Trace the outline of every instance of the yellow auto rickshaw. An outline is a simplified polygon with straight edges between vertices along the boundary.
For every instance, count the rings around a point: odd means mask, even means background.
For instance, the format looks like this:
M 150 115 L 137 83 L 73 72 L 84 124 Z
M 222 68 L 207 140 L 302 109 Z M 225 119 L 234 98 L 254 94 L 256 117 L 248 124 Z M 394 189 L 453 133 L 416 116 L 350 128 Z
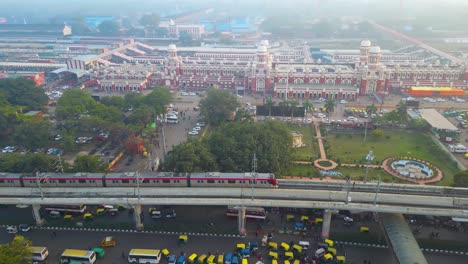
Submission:
M 329 253 L 328 253 L 323 256 L 326 261 L 334 260 L 333 259 L 333 255 Z
M 243 258 L 242 260 L 242 264 L 248 264 L 248 259 L 247 258 Z
M 189 263 L 194 263 L 195 259 L 196 261 L 197 255 L 198 254 L 194 253 L 190 255 L 187 260 L 188 260 Z
M 301 220 L 302 222 L 309 221 L 309 216 L 307 216 L 303 215 L 302 217 L 301 215 Z
M 100 208 L 96 209 L 96 215 L 101 215 L 105 213 L 106 211 L 106 209 L 104 208 Z
M 284 242 L 283 241 L 280 245 L 283 250 L 285 251 L 289 251 L 290 247 L 290 245 Z
M 335 248 L 328 247 L 330 248 L 327 249 L 328 253 L 330 253 L 334 255 L 336 255 L 337 252 Z
M 333 247 L 334 245 L 334 241 L 330 239 L 325 239 L 324 241 L 329 247 Z
M 290 260 L 294 259 L 294 255 L 293 252 L 287 251 L 289 252 L 285 252 L 284 255 L 285 259 L 289 259 Z
M 273 251 L 269 251 L 269 257 L 273 259 L 278 259 L 278 253 Z
M 300 260 L 296 260 L 298 259 L 294 260 L 293 264 L 301 264 Z
M 219 256 L 218 254 L 217 263 L 218 264 L 224 264 L 224 255 L 220 254 Z
M 273 259 L 272 262 L 272 264 L 278 264 L 278 261 L 275 259 Z
M 236 250 L 241 250 L 246 248 L 246 245 L 243 243 L 238 243 L 236 247 L 238 249 Z
M 346 257 L 344 256 L 337 256 L 336 259 L 337 263 L 341 264 L 345 264 L 346 262 Z
M 275 242 L 268 242 L 268 249 L 272 251 L 277 251 L 278 249 L 278 244 Z
M 72 220 L 73 218 L 73 216 L 69 214 L 66 214 L 64 217 L 65 220 Z
M 202 264 L 205 263 L 206 258 L 207 260 L 207 255 L 206 254 L 202 254 L 202 255 L 198 257 L 198 263 Z
M 161 250 L 162 255 L 167 258 L 169 258 L 170 251 L 167 249 L 165 248 Z
M 292 214 L 287 214 L 286 217 L 287 222 L 294 222 L 295 220 L 295 216 Z
M 302 252 L 302 247 L 300 245 L 294 244 L 293 247 L 293 251 L 294 251 L 299 254 L 303 253 Z
M 323 223 L 323 218 L 315 218 L 315 224 L 318 224 L 316 225 L 321 224 Z
M 103 238 L 101 242 L 101 247 L 105 248 L 108 247 L 113 247 L 117 244 L 116 243 L 115 239 L 111 236 L 106 236 L 108 237 Z
M 88 221 L 93 220 L 93 215 L 90 213 L 85 213 L 83 216 L 83 220 L 84 220 Z
M 179 240 L 178 238 L 179 244 L 187 244 L 188 240 L 188 236 L 186 235 L 179 235 Z
M 284 264 L 290 264 L 290 261 L 288 260 L 284 260 Z
M 214 255 L 210 255 L 207 259 L 207 264 L 216 264 L 215 261 L 216 256 Z
M 360 228 L 360 232 L 363 233 L 368 233 L 369 231 L 369 227 L 363 226 L 361 227 Z

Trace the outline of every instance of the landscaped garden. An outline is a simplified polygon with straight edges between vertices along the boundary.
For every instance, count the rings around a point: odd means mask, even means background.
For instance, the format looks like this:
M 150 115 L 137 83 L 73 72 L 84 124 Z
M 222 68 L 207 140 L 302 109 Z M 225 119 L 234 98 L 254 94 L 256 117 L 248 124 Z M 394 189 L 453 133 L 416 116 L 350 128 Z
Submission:
M 293 154 L 293 159 L 297 161 L 310 161 L 316 159 L 318 154 L 317 140 L 315 137 L 315 128 L 312 126 L 310 126 L 288 125 L 291 131 L 298 131 L 303 135 L 302 140 L 305 145 L 304 147 L 295 148 Z
M 458 171 L 456 163 L 450 159 L 430 137 L 428 134 L 418 132 L 397 130 L 385 130 L 382 135 L 377 136 L 372 134 L 368 135 L 365 142 L 363 134 L 329 134 L 325 136 L 324 141 L 327 157 L 341 164 L 366 164 L 366 156 L 371 149 L 375 157 L 373 164 L 380 164 L 383 159 L 393 156 L 404 156 L 417 158 L 428 161 L 436 166 L 443 172 L 444 178 L 437 184 L 444 185 L 450 185 L 453 180 L 452 175 Z M 358 177 L 365 175 L 366 169 L 362 166 L 355 168 L 348 168 L 338 167 L 337 170 L 343 174 Z M 376 169 L 369 169 L 369 179 L 377 179 Z M 381 170 L 382 179 L 387 179 L 388 174 Z M 394 182 L 398 182 L 395 178 Z

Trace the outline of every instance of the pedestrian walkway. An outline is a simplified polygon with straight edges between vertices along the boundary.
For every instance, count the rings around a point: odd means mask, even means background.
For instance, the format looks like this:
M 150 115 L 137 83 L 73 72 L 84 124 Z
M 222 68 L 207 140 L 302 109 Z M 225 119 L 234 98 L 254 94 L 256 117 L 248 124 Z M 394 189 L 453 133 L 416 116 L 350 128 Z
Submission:
M 327 159 L 326 156 L 325 148 L 324 147 L 320 129 L 319 124 L 315 124 L 316 133 L 320 152 L 320 159 L 314 160 L 314 166 L 321 170 L 325 170 L 326 171 L 335 169 L 338 165 L 335 161 Z M 324 163 L 329 163 L 329 165 L 327 166 L 322 164 Z

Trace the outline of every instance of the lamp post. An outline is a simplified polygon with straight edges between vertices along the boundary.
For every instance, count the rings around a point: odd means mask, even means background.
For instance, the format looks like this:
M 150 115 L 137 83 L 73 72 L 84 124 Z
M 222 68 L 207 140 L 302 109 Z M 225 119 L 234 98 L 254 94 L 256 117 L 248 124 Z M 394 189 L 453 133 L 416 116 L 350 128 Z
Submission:
M 378 194 L 380 190 L 381 178 L 380 172 L 378 175 L 378 183 L 376 189 L 376 193 L 374 199 L 374 206 L 376 206 L 377 202 Z
M 365 178 L 365 182 L 367 182 L 368 173 L 370 164 L 374 159 L 374 155 L 372 150 L 370 150 L 366 157 L 367 163 Z
M 254 199 L 254 186 L 256 178 L 256 174 L 257 164 L 256 154 L 255 152 L 253 158 L 252 162 L 252 166 L 251 183 L 251 197 L 253 201 Z

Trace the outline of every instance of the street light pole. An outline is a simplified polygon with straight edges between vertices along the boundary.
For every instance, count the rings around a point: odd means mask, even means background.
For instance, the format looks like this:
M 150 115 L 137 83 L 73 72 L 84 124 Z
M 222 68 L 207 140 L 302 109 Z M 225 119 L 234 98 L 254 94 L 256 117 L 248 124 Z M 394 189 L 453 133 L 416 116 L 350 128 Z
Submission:
M 371 149 L 366 157 L 367 162 L 366 171 L 365 178 L 365 182 L 367 182 L 368 173 L 370 164 L 373 160 L 374 159 L 374 155 L 372 150 Z
M 41 174 L 38 170 L 36 173 L 36 182 L 38 186 L 40 193 L 42 201 L 44 198 L 43 192 L 42 191 L 42 187 L 40 182 L 42 179 Z
M 251 183 L 251 192 L 252 190 L 251 197 L 253 201 L 254 199 L 254 186 L 256 178 L 257 161 L 256 157 L 256 153 L 255 152 L 253 158 L 252 162 L 252 166 Z
M 374 206 L 376 206 L 377 202 L 377 200 L 378 194 L 380 190 L 381 179 L 380 172 L 378 175 L 378 182 L 376 190 L 376 193 L 374 199 Z

